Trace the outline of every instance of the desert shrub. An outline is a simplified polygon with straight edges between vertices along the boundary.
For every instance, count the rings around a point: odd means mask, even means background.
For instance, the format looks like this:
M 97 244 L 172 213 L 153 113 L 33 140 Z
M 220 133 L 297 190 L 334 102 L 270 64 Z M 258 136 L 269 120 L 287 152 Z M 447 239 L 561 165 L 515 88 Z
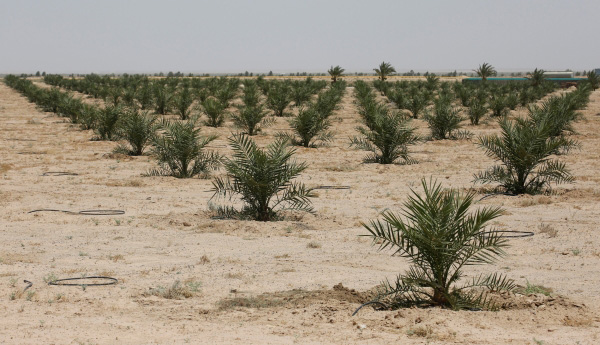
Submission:
M 200 129 L 195 127 L 196 123 L 196 118 L 191 118 L 186 121 L 163 121 L 160 125 L 161 133 L 153 138 L 153 146 L 152 153 L 158 161 L 159 168 L 151 171 L 150 175 L 167 175 L 179 178 L 189 178 L 201 174 L 206 174 L 219 166 L 220 158 L 218 154 L 211 152 L 205 152 L 204 147 L 216 138 L 216 136 L 201 137 L 200 133 Z
M 259 132 L 264 128 L 273 124 L 273 120 L 268 117 L 268 113 L 261 104 L 251 107 L 247 106 L 237 106 L 238 112 L 231 114 L 231 118 L 233 121 L 235 126 L 241 129 L 250 136 L 256 135 Z
M 231 199 L 234 196 L 239 197 L 244 203 L 242 210 L 236 210 L 231 207 L 221 208 L 222 213 L 229 216 L 237 216 L 262 221 L 274 220 L 279 218 L 279 212 L 285 210 L 314 212 L 309 198 L 311 194 L 311 189 L 306 188 L 303 183 L 293 182 L 308 166 L 304 163 L 296 163 L 292 158 L 295 150 L 288 148 L 287 139 L 277 139 L 264 149 L 259 148 L 254 141 L 244 134 L 235 134 L 228 139 L 234 152 L 232 158 L 226 158 L 223 163 L 227 173 L 227 178 L 218 177 L 214 180 L 213 185 L 215 193 L 213 196 Z
M 216 99 L 211 96 L 201 103 L 202 112 L 206 115 L 208 119 L 204 123 L 208 126 L 214 127 L 218 127 L 222 126 L 225 120 L 226 110 L 225 112 L 226 106 Z
M 351 138 L 351 146 L 372 152 L 364 160 L 368 162 L 374 162 L 382 164 L 391 164 L 401 158 L 404 164 L 417 162 L 409 157 L 408 146 L 417 143 L 420 139 L 415 133 L 414 128 L 410 126 L 409 121 L 403 114 L 382 109 L 377 112 L 367 118 L 369 122 L 366 127 L 358 127 L 357 129 L 362 136 Z
M 554 137 L 550 136 L 551 126 L 547 120 L 536 124 L 528 120 L 517 119 L 513 122 L 505 119 L 500 122 L 501 135 L 491 135 L 479 137 L 477 144 L 485 150 L 486 155 L 499 161 L 502 165 L 496 165 L 486 171 L 476 174 L 475 181 L 483 183 L 499 183 L 497 188 L 509 193 L 520 194 L 536 194 L 550 188 L 551 183 L 571 182 L 573 178 L 563 162 L 551 158 L 551 156 L 560 152 L 565 152 L 574 147 L 575 143 L 563 137 Z
M 472 125 L 478 125 L 480 121 L 486 114 L 488 110 L 485 101 L 481 101 L 475 98 L 469 102 L 468 113 L 469 119 Z
M 425 114 L 424 118 L 428 125 L 431 131 L 432 138 L 437 140 L 458 138 L 460 133 L 459 130 L 461 126 L 462 117 L 460 114 L 460 109 L 453 107 L 449 98 L 439 97 L 434 103 L 433 109 Z
M 108 105 L 98 111 L 96 119 L 95 127 L 95 131 L 98 136 L 98 139 L 103 140 L 113 140 L 117 138 L 118 123 L 123 111 L 122 108 L 114 106 Z
M 156 132 L 157 128 L 156 122 L 157 118 L 154 116 L 149 115 L 148 111 L 142 112 L 132 109 L 123 114 L 118 130 L 117 137 L 128 142 L 130 148 L 126 150 L 128 154 L 135 156 L 142 155 L 144 150 L 151 142 Z
M 500 233 L 488 227 L 488 223 L 499 217 L 504 211 L 498 207 L 488 207 L 470 211 L 474 197 L 474 192 L 462 194 L 455 190 L 444 190 L 440 183 L 422 180 L 424 195 L 419 195 L 414 190 L 405 203 L 400 216 L 390 211 L 383 213 L 383 220 L 376 220 L 363 225 L 369 232 L 368 236 L 373 238 L 373 244 L 378 244 L 380 250 L 391 248 L 395 254 L 408 259 L 412 265 L 405 273 L 398 276 L 395 282 L 385 281 L 378 299 L 393 308 L 412 306 L 436 306 L 458 310 L 479 308 L 493 309 L 494 305 L 488 296 L 487 291 L 512 290 L 515 286 L 513 281 L 498 273 L 485 275 L 481 274 L 457 286 L 464 274 L 463 267 L 471 265 L 491 264 L 504 255 L 507 242 Z

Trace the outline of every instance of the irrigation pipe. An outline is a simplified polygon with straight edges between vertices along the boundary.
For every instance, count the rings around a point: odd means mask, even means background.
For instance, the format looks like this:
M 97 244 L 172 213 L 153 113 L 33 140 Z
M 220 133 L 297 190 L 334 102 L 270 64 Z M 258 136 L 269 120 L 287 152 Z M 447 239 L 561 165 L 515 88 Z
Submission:
M 480 233 L 484 235 L 488 234 L 492 234 L 499 233 L 501 238 L 519 238 L 530 237 L 534 236 L 534 232 L 525 231 L 505 230 L 498 230 L 496 231 L 492 231 L 484 232 Z M 508 234 L 509 235 L 504 235 L 504 234 Z
M 100 216 L 105 215 L 121 215 L 125 213 L 125 211 L 121 210 L 84 210 L 76 212 L 72 211 L 65 210 L 51 209 L 37 209 L 35 210 L 30 211 L 27 213 L 46 212 L 61 212 L 69 214 L 78 215 L 96 215 Z
M 24 288 L 23 292 L 24 292 L 28 289 L 33 285 L 33 283 L 27 280 L 22 281 L 28 285 Z
M 45 172 L 40 176 L 77 176 L 80 174 L 76 173 L 59 171 L 48 171 L 50 172 Z
M 368 305 L 375 304 L 377 304 L 382 306 L 386 309 L 390 308 L 385 304 L 381 302 L 377 301 L 371 301 L 366 303 L 365 303 L 358 307 L 351 316 L 355 316 L 362 308 Z
M 326 185 L 322 185 L 314 188 L 312 189 L 331 189 L 342 190 L 349 189 L 352 187 L 348 186 L 340 186 Z
M 59 279 L 48 282 L 48 285 L 63 286 L 86 286 L 84 287 L 93 286 L 100 286 L 115 285 L 119 282 L 116 278 L 104 276 L 89 276 L 91 277 L 68 278 L 63 279 Z M 87 279 L 100 279 L 105 280 L 108 282 L 100 283 L 63 283 L 66 281 L 73 281 L 84 280 Z

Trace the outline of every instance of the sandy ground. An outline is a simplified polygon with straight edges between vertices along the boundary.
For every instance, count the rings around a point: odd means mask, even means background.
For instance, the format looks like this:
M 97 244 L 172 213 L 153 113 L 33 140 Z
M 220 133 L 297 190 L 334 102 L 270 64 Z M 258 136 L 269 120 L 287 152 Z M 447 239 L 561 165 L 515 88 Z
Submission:
M 494 266 L 469 268 L 468 275 L 495 270 L 505 273 L 522 285 L 528 282 L 553 289 L 552 298 L 536 295 L 513 298 L 511 308 L 495 312 L 452 311 L 433 308 L 382 312 L 366 307 L 355 318 L 350 316 L 373 287 L 407 268 L 407 262 L 372 247 L 359 222 L 375 218 L 383 209 L 399 210 L 410 188 L 419 188 L 420 178 L 433 176 L 449 187 L 471 189 L 473 174 L 493 163 L 469 140 L 426 142 L 412 148 L 418 164 L 409 166 L 362 164 L 365 153 L 348 148 L 348 137 L 355 135 L 358 117 L 350 88 L 335 121 L 336 140 L 326 148 L 298 149 L 297 159 L 311 164 L 301 179 L 308 185 L 349 185 L 350 190 L 320 190 L 313 202 L 318 214 L 272 223 L 210 219 L 211 179 L 181 180 L 169 177 L 142 177 L 155 163 L 147 156 L 133 158 L 109 155 L 116 143 L 92 141 L 93 133 L 79 130 L 52 114 L 41 112 L 23 97 L 0 82 L 0 207 L 0 344 L 172 344 L 191 343 L 278 344 L 391 344 L 595 344 L 599 342 L 600 272 L 600 245 L 597 240 L 599 207 L 600 91 L 596 91 L 582 121 L 576 124 L 582 149 L 564 157 L 576 178 L 576 183 L 557 187 L 555 196 L 492 197 L 480 203 L 501 205 L 508 211 L 496 223 L 500 228 L 535 232 L 534 237 L 512 240 L 507 256 Z M 45 279 L 106 275 L 120 279 L 116 286 L 86 287 L 47 286 Z M 171 287 L 177 281 L 201 287 L 190 298 L 169 299 L 151 294 L 159 287 Z M 59 213 L 26 213 L 43 207 L 67 210 L 122 209 L 124 216 L 88 216 Z M 224 128 L 202 130 L 220 135 L 211 147 L 227 155 L 226 139 L 232 129 L 230 121 Z M 271 141 L 275 133 L 287 128 L 287 121 L 281 119 L 257 138 L 262 145 Z M 474 134 L 493 133 L 498 127 L 492 122 L 475 128 L 467 126 Z M 40 176 L 47 171 L 69 171 L 78 176 Z M 420 119 L 414 123 L 425 134 L 426 126 Z M 34 285 L 23 293 L 25 279 Z

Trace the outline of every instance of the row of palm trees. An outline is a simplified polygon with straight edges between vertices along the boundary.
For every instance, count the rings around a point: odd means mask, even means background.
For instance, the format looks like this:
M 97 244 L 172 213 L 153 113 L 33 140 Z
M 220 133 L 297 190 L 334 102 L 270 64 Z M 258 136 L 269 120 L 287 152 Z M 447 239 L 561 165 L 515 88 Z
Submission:
M 482 80 L 484 83 L 488 78 L 498 75 L 496 70 L 490 63 L 483 63 L 478 68 L 473 70 Z M 397 72 L 395 68 L 388 62 L 383 61 L 377 68 L 373 69 L 381 81 L 385 81 L 387 77 Z M 539 86 L 543 81 L 545 77 L 544 75 L 545 70 L 536 68 L 534 71 L 528 74 L 528 79 L 532 80 L 533 86 Z M 343 76 L 345 69 L 344 69 L 338 65 L 336 67 L 332 66 L 328 71 L 333 83 Z M 589 83 L 594 90 L 600 87 L 600 77 L 594 71 L 590 71 L 587 75 Z

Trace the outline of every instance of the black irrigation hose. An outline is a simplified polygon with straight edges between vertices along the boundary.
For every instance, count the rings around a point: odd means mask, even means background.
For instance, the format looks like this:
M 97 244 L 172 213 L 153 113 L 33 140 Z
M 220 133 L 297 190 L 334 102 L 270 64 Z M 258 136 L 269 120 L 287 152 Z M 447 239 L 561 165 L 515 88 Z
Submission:
M 55 171 L 48 171 L 50 172 L 45 172 L 40 176 L 77 176 L 80 174 L 76 173 L 69 172 Z
M 84 210 L 76 212 L 66 210 L 50 209 L 38 209 L 30 211 L 27 213 L 44 212 L 61 212 L 69 214 L 80 215 L 100 215 L 98 216 L 107 215 L 121 215 L 125 213 L 125 211 L 121 210 Z
M 28 289 L 33 285 L 33 283 L 27 280 L 22 281 L 28 285 L 24 288 L 23 292 L 24 292 Z
M 484 195 L 483 197 L 478 200 L 479 201 L 481 201 L 485 199 L 500 195 L 513 196 L 517 196 L 517 194 L 510 193 L 506 192 L 503 192 L 499 193 L 493 193 Z
M 381 302 L 377 301 L 372 301 L 365 303 L 358 307 L 351 316 L 355 316 L 362 308 L 368 305 L 375 304 L 381 305 L 382 306 L 386 309 L 389 309 L 389 307 L 385 304 Z
M 323 185 L 315 187 L 312 189 L 333 189 L 342 190 L 349 189 L 352 187 L 348 186 L 340 186 L 326 185 Z
M 59 279 L 49 282 L 48 285 L 65 286 L 86 286 L 84 287 L 93 286 L 97 286 L 116 285 L 119 281 L 115 278 L 104 276 L 91 276 L 89 277 L 71 278 Z M 105 283 L 92 283 L 88 284 L 82 283 L 61 283 L 65 281 L 70 281 L 83 280 L 86 279 L 98 279 L 109 280 Z
M 525 231 L 505 230 L 496 230 L 498 231 L 494 231 L 482 232 L 482 234 L 491 234 L 498 233 L 503 234 L 507 233 L 509 235 L 500 235 L 501 238 L 517 238 L 530 237 L 534 236 L 534 232 Z

